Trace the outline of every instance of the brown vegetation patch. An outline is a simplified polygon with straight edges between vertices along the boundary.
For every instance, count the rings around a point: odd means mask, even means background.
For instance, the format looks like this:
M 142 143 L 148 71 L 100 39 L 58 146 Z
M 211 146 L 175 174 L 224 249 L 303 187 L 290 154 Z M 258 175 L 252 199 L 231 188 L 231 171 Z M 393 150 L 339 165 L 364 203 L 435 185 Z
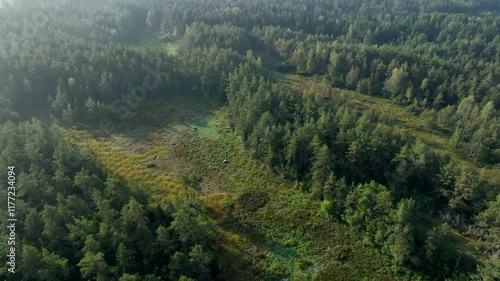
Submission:
M 238 199 L 237 200 L 238 205 L 243 209 L 247 211 L 253 212 L 263 207 L 270 201 L 270 197 L 268 193 L 267 192 L 257 191 L 249 191 L 240 195 Z

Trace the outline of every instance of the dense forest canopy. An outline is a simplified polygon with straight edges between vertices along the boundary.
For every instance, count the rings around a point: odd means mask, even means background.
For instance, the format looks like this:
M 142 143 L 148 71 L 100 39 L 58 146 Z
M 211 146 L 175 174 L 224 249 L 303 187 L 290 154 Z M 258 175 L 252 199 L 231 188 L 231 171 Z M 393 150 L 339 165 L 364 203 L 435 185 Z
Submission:
M 416 280 L 498 280 L 500 276 L 500 188 L 499 183 L 500 143 L 500 0 L 279 0 L 269 1 L 189 0 L 149 1 L 141 0 L 73 1 L 67 0 L 1 1 L 0 16 L 0 137 L 2 171 L 15 164 L 19 182 L 17 208 L 20 222 L 19 274 L 8 280 L 226 280 L 225 266 L 215 245 L 215 227 L 193 204 L 157 206 L 138 192 L 140 185 L 123 181 L 69 144 L 59 132 L 59 127 L 81 126 L 94 128 L 99 136 L 112 134 L 117 127 L 138 117 L 132 111 L 147 98 L 149 102 L 178 94 L 202 96 L 223 106 L 232 130 L 255 160 L 322 204 L 319 214 L 331 222 L 350 226 L 365 242 L 390 260 L 384 269 L 393 272 L 395 280 L 408 272 Z M 390 112 L 360 105 L 343 92 L 350 89 L 375 99 L 381 97 L 421 121 L 424 132 L 450 140 L 446 151 L 439 150 L 401 126 L 401 120 Z M 461 250 L 446 239 L 456 233 L 466 234 L 474 243 L 475 253 Z M 293 74 L 314 83 L 292 87 L 279 77 Z M 197 176 L 183 176 L 184 186 L 197 189 Z M 440 222 L 430 227 L 414 219 L 423 215 Z M 484 168 L 494 171 L 493 178 L 485 174 Z M 6 182 L 0 182 L 1 190 L 7 190 Z M 2 247 L 8 245 L 2 235 Z M 0 270 L 7 274 L 5 263 Z

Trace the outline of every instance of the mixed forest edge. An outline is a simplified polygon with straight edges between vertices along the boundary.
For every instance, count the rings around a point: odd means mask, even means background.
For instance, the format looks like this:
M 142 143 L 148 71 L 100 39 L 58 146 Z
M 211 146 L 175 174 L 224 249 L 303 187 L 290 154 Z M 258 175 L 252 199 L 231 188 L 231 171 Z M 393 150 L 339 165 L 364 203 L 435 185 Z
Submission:
M 3 171 L 14 165 L 17 178 L 18 274 L 9 275 L 6 263 L 0 269 L 11 280 L 233 280 L 237 274 L 220 239 L 222 229 L 246 231 L 255 224 L 256 229 L 286 230 L 267 220 L 270 196 L 282 196 L 282 186 L 288 186 L 294 209 L 291 226 L 307 225 L 316 229 L 304 231 L 302 242 L 288 242 L 298 253 L 290 254 L 284 246 L 277 252 L 294 260 L 297 271 L 287 270 L 284 262 L 271 254 L 253 254 L 250 262 L 240 267 L 263 280 L 339 280 L 360 278 L 414 280 L 496 280 L 500 278 L 500 172 L 500 67 L 499 2 L 491 0 L 417 1 L 302 1 L 294 0 L 260 1 L 143 1 L 139 0 L 74 2 L 65 0 L 22 1 L 1 5 L 0 73 L 0 160 Z M 194 156 L 169 180 L 179 196 L 155 198 L 148 190 L 169 188 L 131 179 L 99 162 L 100 151 L 83 152 L 79 137 L 100 141 L 143 126 L 156 127 L 180 110 L 191 112 L 178 123 L 205 123 L 195 115 L 205 111 L 193 101 L 209 104 L 216 124 L 168 128 L 179 142 L 157 144 L 174 152 L 174 157 Z M 209 200 L 210 189 L 230 193 L 231 185 L 210 187 L 211 178 L 228 166 L 244 167 L 245 158 L 269 177 L 265 188 L 253 187 L 223 202 L 227 218 L 218 221 Z M 322 238 L 341 235 L 350 236 L 327 253 L 318 249 Z M 371 272 L 359 271 L 349 261 L 380 257 L 383 262 L 369 265 Z M 258 249 L 277 247 L 268 233 L 251 241 Z M 161 105 L 168 99 L 171 110 L 155 116 L 155 103 Z M 294 257 L 322 256 L 315 263 Z M 177 101 L 192 101 L 193 105 L 176 106 Z M 2 248 L 8 246 L 6 235 L 1 237 Z M 314 212 L 314 226 L 306 223 Z M 1 205 L 7 206 L 7 197 L 1 196 Z M 351 238 L 358 246 L 346 247 Z M 309 242 L 315 245 L 314 251 L 306 249 Z M 0 184 L 0 189 L 7 190 L 6 180 Z

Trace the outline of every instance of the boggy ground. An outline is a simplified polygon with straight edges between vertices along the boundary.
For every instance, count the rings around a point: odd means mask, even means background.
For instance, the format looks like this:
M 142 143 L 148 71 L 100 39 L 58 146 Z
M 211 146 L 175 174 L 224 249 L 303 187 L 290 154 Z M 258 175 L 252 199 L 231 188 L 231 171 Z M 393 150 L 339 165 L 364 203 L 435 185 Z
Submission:
M 318 215 L 319 202 L 312 200 L 305 194 L 295 189 L 292 183 L 286 181 L 251 159 L 250 155 L 244 149 L 239 138 L 229 128 L 224 111 L 217 104 L 189 94 L 168 97 L 161 100 L 146 101 L 137 108 L 129 120 L 116 125 L 117 129 L 110 135 L 96 134 L 95 129 L 84 126 L 63 130 L 66 138 L 83 151 L 91 151 L 91 156 L 112 172 L 133 183 L 154 200 L 155 204 L 164 205 L 167 198 L 177 204 L 183 204 L 185 200 L 184 188 L 179 182 L 179 174 L 195 172 L 202 176 L 202 191 L 197 197 L 207 216 L 216 224 L 218 231 L 218 243 L 228 265 L 229 280 L 384 280 L 411 279 L 406 270 L 400 268 L 394 269 L 388 260 L 372 248 L 361 244 L 361 239 L 345 225 L 328 221 Z M 192 198 L 195 191 L 190 191 Z

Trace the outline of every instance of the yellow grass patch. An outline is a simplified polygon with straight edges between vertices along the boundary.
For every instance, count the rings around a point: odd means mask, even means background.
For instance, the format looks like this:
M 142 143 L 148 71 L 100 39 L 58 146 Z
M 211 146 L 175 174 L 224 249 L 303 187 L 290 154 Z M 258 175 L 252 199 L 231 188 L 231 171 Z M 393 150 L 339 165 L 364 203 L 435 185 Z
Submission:
M 398 121 L 398 125 L 402 128 L 404 132 L 411 136 L 422 140 L 431 145 L 436 152 L 444 155 L 448 155 L 461 166 L 465 166 L 477 173 L 480 173 L 483 178 L 493 184 L 500 185 L 500 173 L 498 169 L 484 167 L 480 167 L 469 161 L 460 157 L 454 152 L 450 150 L 451 145 L 450 140 L 451 136 L 444 136 L 426 128 L 421 119 L 405 110 L 402 106 L 397 105 L 388 100 L 383 98 L 365 95 L 358 92 L 340 89 L 335 89 L 340 93 L 348 96 L 350 101 L 361 108 L 372 109 L 378 112 L 391 115 L 394 119 Z M 301 93 L 306 89 L 315 85 L 321 82 L 320 77 L 306 77 L 294 74 L 286 74 L 281 77 L 284 84 Z
M 110 138 L 106 138 L 94 139 L 88 132 L 71 129 L 61 128 L 66 138 L 75 145 L 81 149 L 86 149 L 92 151 L 96 161 L 102 163 L 104 167 L 119 176 L 128 181 L 141 181 L 148 185 L 152 196 L 158 204 L 163 204 L 165 197 L 174 202 L 177 200 L 177 195 L 182 188 L 180 184 L 175 182 L 173 178 L 167 175 L 159 167 L 147 168 L 145 163 L 147 163 L 152 150 L 145 150 L 141 152 L 124 152 L 121 147 Z

